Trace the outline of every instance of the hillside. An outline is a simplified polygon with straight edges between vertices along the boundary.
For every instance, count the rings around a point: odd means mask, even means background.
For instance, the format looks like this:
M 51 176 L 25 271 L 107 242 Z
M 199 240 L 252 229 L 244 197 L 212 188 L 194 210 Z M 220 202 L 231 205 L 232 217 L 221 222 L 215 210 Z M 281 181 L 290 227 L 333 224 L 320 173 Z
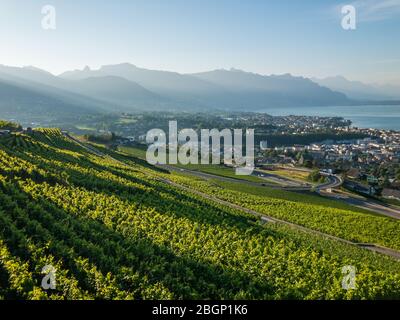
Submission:
M 67 98 L 61 95 L 56 95 L 50 94 L 43 89 L 39 91 L 33 88 L 21 85 L 17 83 L 3 81 L 0 77 L 0 115 L 5 118 L 12 119 L 17 119 L 21 122 L 32 122 L 45 116 L 48 121 L 54 118 L 62 118 L 66 119 L 80 115 L 96 114 L 98 111 L 95 107 L 86 105 L 72 99 L 72 97 Z
M 260 219 L 241 209 L 246 207 L 318 230 L 350 240 L 373 242 L 400 250 L 399 222 L 383 217 L 364 214 L 355 210 L 330 207 L 328 203 L 301 202 L 299 197 L 288 193 L 284 195 L 259 196 L 222 188 L 202 180 L 193 180 L 181 175 L 168 173 L 150 166 L 138 159 L 97 146 L 88 148 L 55 129 L 38 129 L 30 134 L 16 133 L 0 139 L 0 297 L 11 299 L 155 299 L 359 299 L 398 298 L 400 294 L 400 264 L 391 258 L 313 233 L 306 232 L 278 223 L 263 224 Z M 55 290 L 43 291 L 40 286 L 42 267 L 50 264 L 57 269 L 57 285 Z M 342 290 L 342 266 L 351 265 L 357 267 L 357 286 L 355 290 Z M 218 202 L 214 198 L 225 199 L 237 204 L 237 209 Z
M 382 85 L 366 84 L 359 81 L 351 81 L 347 79 L 342 76 L 337 76 L 335 77 L 329 77 L 321 79 L 315 78 L 310 79 L 314 82 L 331 89 L 342 92 L 352 99 L 364 100 L 377 100 L 381 101 L 390 100 L 400 100 L 399 87 L 386 85 Z
M 147 108 L 153 109 L 152 108 L 163 103 L 162 97 L 160 97 L 136 83 L 119 77 L 109 76 L 103 77 L 93 77 L 84 79 L 69 83 L 69 89 L 75 92 L 104 101 L 109 104 L 109 111 L 123 111 L 128 112 L 136 109 Z
M 0 117 L 17 120 L 29 124 L 36 121 L 43 121 L 50 122 L 54 119 L 77 119 L 77 117 L 97 114 L 102 113 L 109 109 L 109 105 L 103 101 L 86 95 L 82 95 L 77 91 L 71 91 L 67 88 L 69 83 L 41 70 L 34 68 L 13 68 L 0 65 Z

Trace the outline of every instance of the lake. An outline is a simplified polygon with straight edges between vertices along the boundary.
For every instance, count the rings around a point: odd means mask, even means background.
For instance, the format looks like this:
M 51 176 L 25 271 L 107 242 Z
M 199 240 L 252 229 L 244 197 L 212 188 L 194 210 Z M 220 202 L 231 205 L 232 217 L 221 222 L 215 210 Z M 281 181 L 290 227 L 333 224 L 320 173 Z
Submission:
M 275 116 L 294 115 L 317 116 L 327 116 L 329 117 L 338 116 L 352 121 L 354 126 L 362 128 L 370 128 L 400 130 L 400 105 L 379 105 L 373 106 L 367 105 L 369 106 L 339 106 L 317 107 L 270 108 L 264 109 L 261 111 Z

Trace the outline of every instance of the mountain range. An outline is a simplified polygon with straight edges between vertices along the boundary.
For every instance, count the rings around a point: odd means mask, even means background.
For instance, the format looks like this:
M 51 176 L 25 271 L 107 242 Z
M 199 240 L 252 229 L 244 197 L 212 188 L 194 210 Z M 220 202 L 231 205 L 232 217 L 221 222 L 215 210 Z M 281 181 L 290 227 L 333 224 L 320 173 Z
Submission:
M 362 83 L 349 81 L 342 77 L 315 79 L 293 76 L 289 74 L 279 75 L 262 75 L 234 69 L 227 70 L 221 69 L 207 72 L 191 74 L 182 74 L 174 72 L 144 69 L 128 63 L 103 66 L 95 71 L 87 67 L 82 70 L 69 71 L 57 76 L 35 67 L 13 67 L 0 65 L 0 116 L 18 118 L 22 115 L 28 116 L 32 114 L 45 116 L 49 115 L 63 117 L 97 113 L 150 111 L 160 110 L 165 111 L 211 111 L 215 110 L 244 111 L 261 111 L 269 107 L 320 106 L 357 104 L 356 100 L 367 101 L 376 99 L 387 100 L 398 98 L 398 96 L 390 94 L 388 88 L 372 88 Z
M 336 76 L 334 77 L 329 77 L 320 79 L 316 78 L 311 78 L 311 80 L 323 86 L 328 87 L 333 90 L 342 92 L 352 99 L 361 100 L 400 100 L 400 87 L 388 85 L 366 84 L 359 81 L 351 81 L 342 76 Z

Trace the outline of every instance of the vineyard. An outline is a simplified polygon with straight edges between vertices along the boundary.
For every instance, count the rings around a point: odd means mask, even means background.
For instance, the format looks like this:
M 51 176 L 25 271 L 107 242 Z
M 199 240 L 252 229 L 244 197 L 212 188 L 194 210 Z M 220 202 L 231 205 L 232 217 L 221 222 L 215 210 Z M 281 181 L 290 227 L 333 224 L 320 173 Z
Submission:
M 140 160 L 124 154 L 102 149 L 103 156 L 94 154 L 64 135 L 58 129 L 40 129 L 29 134 L 17 133 L 0 139 L 0 298 L 5 299 L 365 299 L 400 298 L 400 263 L 392 258 L 312 234 L 308 234 L 279 224 L 262 224 L 258 218 L 241 210 L 228 207 L 189 191 L 166 183 L 165 179 L 263 213 L 290 221 L 346 239 L 380 244 L 400 250 L 400 225 L 397 221 L 344 208 L 337 208 L 268 197 L 227 189 L 212 183 L 165 172 L 146 165 Z M 342 288 L 342 268 L 349 265 L 356 268 L 356 289 L 347 290 Z M 46 290 L 40 285 L 43 278 L 42 268 L 50 264 L 56 271 L 56 288 Z
M 300 200 L 292 201 L 266 197 L 226 189 L 206 182 L 198 179 L 184 177 L 180 176 L 174 176 L 174 180 L 180 183 L 193 188 L 246 208 L 252 209 L 264 214 L 291 222 L 354 242 L 378 244 L 389 248 L 400 249 L 400 221 L 386 217 L 363 212 L 350 211 L 348 205 L 346 209 L 332 208 L 322 205 L 311 205 Z

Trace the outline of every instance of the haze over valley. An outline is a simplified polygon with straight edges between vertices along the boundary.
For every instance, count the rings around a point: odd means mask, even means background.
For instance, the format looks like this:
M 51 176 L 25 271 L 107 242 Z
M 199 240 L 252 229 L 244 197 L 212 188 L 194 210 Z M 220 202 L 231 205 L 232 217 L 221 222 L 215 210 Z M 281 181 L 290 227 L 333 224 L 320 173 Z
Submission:
M 21 67 L 0 66 L 0 117 L 24 121 L 28 118 L 39 119 L 43 117 L 73 117 L 80 114 L 134 112 L 154 110 L 163 111 L 239 111 L 245 109 L 249 111 L 267 110 L 269 108 L 292 108 L 355 105 L 364 103 L 375 104 L 380 100 L 386 102 L 400 98 L 393 90 L 378 88 L 372 90 L 370 85 L 348 81 L 340 77 L 319 80 L 293 76 L 289 74 L 279 75 L 262 75 L 235 69 L 226 70 L 222 69 L 199 73 L 190 74 L 144 69 L 129 63 L 106 65 L 96 70 L 87 67 L 82 70 L 68 71 L 56 76 L 46 71 L 33 67 Z

